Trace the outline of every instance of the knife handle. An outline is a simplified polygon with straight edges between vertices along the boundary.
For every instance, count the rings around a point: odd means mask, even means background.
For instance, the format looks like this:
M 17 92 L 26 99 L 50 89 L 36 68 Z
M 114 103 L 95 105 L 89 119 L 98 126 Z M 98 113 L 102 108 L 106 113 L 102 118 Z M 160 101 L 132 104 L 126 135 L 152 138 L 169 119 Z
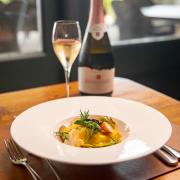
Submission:
M 174 156 L 172 156 L 172 155 L 168 153 L 163 150 L 160 149 L 155 152 L 155 156 L 156 156 L 162 161 L 169 166 L 176 166 L 178 163 L 178 158 Z
M 179 159 L 180 159 L 180 151 L 177 150 L 167 145 L 164 145 L 162 148 L 163 150 L 173 155 Z

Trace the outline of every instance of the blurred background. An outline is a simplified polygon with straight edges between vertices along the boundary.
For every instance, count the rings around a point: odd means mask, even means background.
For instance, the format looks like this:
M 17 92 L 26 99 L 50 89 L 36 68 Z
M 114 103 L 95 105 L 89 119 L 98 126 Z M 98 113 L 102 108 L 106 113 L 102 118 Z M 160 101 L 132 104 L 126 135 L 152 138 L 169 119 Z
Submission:
M 180 0 L 104 0 L 105 15 L 105 19 L 115 59 L 116 67 L 116 76 L 129 78 L 148 86 L 175 98 L 180 100 L 180 16 Z M 0 93 L 5 92 L 52 84 L 62 82 L 64 82 L 64 78 L 63 69 L 52 51 L 51 37 L 53 22 L 59 19 L 71 19 L 80 21 L 81 28 L 83 35 L 87 24 L 89 11 L 89 4 L 90 0 L 55 0 L 51 1 L 47 0 L 0 0 Z M 72 69 L 71 78 L 72 81 L 77 80 L 77 67 L 78 63 L 77 59 Z

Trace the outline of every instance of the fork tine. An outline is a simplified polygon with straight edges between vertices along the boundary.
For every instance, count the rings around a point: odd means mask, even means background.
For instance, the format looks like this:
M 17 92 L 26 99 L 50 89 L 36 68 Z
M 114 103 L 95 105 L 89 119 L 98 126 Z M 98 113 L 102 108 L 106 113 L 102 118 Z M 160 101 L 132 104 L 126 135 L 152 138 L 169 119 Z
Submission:
M 16 152 L 15 153 L 14 148 L 8 138 L 7 140 L 6 140 L 9 151 L 13 160 L 16 160 L 18 158 Z
M 10 139 L 6 142 L 8 142 L 10 151 L 11 151 L 11 153 L 14 158 L 14 160 L 18 160 L 22 158 L 17 149 L 17 145 L 16 147 L 15 143 L 12 143 L 14 142 Z
M 13 148 L 17 154 L 18 158 L 24 158 L 24 156 L 20 149 L 11 138 L 9 141 L 11 144 Z
M 10 149 L 9 145 L 8 140 L 5 140 L 4 138 L 4 143 L 7 151 L 10 159 L 13 160 L 14 160 L 14 156 L 11 150 Z
M 12 161 L 13 157 L 9 149 L 9 147 L 6 140 L 4 138 L 4 142 L 6 149 L 6 150 L 8 153 L 10 159 L 11 159 Z

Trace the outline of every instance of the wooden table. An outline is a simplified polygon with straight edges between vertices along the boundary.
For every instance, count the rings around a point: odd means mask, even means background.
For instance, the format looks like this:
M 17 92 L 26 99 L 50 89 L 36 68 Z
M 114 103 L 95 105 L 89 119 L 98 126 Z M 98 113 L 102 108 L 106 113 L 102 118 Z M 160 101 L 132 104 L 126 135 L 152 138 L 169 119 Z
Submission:
M 12 122 L 15 117 L 23 111 L 30 107 L 43 102 L 59 98 L 65 97 L 65 84 L 58 84 L 56 85 L 52 85 L 30 89 L 12 92 L 0 94 L 0 179 L 2 180 L 13 179 L 31 179 L 31 177 L 25 169 L 12 165 L 4 148 L 3 139 L 9 137 L 9 129 Z M 116 78 L 113 96 L 118 97 L 124 98 L 141 102 L 155 108 L 166 115 L 170 121 L 180 125 L 180 102 L 174 99 L 142 85 L 130 80 L 121 78 Z M 37 170 L 48 176 L 48 179 L 53 179 L 54 176 L 50 174 L 47 170 L 46 163 L 42 160 L 32 156 L 31 159 L 38 159 L 34 165 L 32 161 L 32 165 L 42 167 Z M 180 169 L 156 178 L 158 180 L 175 180 L 180 179 Z M 71 96 L 78 96 L 78 86 L 77 82 L 72 82 L 70 85 L 70 90 Z

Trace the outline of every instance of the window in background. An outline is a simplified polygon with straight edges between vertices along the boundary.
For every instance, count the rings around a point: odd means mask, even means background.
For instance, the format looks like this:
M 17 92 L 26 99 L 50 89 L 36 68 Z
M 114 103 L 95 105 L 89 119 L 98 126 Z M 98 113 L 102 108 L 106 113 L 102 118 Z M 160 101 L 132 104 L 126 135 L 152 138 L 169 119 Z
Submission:
M 180 38 L 180 0 L 104 0 L 105 9 L 106 13 L 106 23 L 108 27 L 109 35 L 112 42 L 131 43 L 138 43 L 164 40 L 175 39 Z
M 13 59 L 29 57 L 32 57 L 42 52 L 42 42 L 41 19 L 41 15 L 40 0 L 0 0 L 0 60 Z

